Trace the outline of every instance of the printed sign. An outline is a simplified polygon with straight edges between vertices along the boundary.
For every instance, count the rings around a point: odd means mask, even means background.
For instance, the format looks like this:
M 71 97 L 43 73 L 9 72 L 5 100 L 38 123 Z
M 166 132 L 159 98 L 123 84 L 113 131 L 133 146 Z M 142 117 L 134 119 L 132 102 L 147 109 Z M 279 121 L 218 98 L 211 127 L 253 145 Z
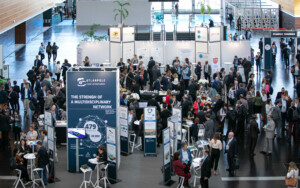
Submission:
M 124 27 L 123 30 L 123 42 L 134 42 L 135 38 L 134 31 L 135 31 L 134 27 Z
M 120 28 L 116 27 L 111 27 L 110 30 L 110 41 L 113 42 L 120 42 L 121 40 L 121 32 Z
M 146 107 L 148 108 L 144 108 L 144 143 L 145 141 L 144 155 L 156 155 L 156 108 L 154 107 Z
M 207 42 L 208 40 L 208 29 L 205 27 L 195 27 L 195 40 L 198 41 L 203 42 Z
M 129 149 L 128 128 L 128 110 L 127 106 L 120 106 L 119 116 L 120 120 L 119 119 L 120 127 L 121 145 L 121 152 L 127 154 L 129 153 Z
M 211 42 L 219 42 L 221 39 L 221 28 L 219 27 L 212 27 L 210 28 L 209 29 L 209 33 L 210 39 L 209 37 L 210 41 Z

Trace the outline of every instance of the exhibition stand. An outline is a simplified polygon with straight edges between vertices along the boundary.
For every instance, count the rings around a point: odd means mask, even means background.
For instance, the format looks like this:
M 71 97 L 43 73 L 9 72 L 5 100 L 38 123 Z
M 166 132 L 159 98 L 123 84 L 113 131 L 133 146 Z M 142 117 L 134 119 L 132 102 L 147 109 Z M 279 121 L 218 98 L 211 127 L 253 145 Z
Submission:
M 145 108 L 144 109 L 144 150 L 144 156 L 157 156 L 156 145 L 157 141 L 156 118 L 156 107 L 147 107 Z
M 89 57 L 91 65 L 96 67 L 102 64 L 104 65 L 108 64 L 113 67 L 123 58 L 123 62 L 126 63 L 127 59 L 132 59 L 134 54 L 138 56 L 142 56 L 143 65 L 146 67 L 151 56 L 156 61 L 163 67 L 168 64 L 171 65 L 173 61 L 177 56 L 183 66 L 186 57 L 195 66 L 196 63 L 200 61 L 203 67 L 205 61 L 208 61 L 212 67 L 212 73 L 224 66 L 224 62 L 232 62 L 236 55 L 243 58 L 250 58 L 250 41 L 223 41 L 221 35 L 223 28 L 219 27 L 205 28 L 207 27 L 195 27 L 195 41 L 134 41 L 134 27 L 124 27 L 122 33 L 120 27 L 112 27 L 110 30 L 110 41 L 85 42 L 81 41 L 77 52 L 79 66 L 81 65 L 85 55 Z
M 119 115 L 118 111 L 120 102 L 119 101 L 119 69 L 115 68 L 89 68 L 78 67 L 72 68 L 67 72 L 67 90 L 66 95 L 67 99 L 68 141 L 67 147 L 68 155 L 68 171 L 73 172 L 79 172 L 80 167 L 84 164 L 88 164 L 88 160 L 96 157 L 97 151 L 97 147 L 100 145 L 106 145 L 107 150 L 108 170 L 108 178 L 113 181 L 117 181 L 117 169 L 120 163 L 120 146 Z
M 126 106 L 120 106 L 119 113 L 120 113 L 119 115 L 120 121 L 119 119 L 120 127 L 120 133 L 121 151 L 122 154 L 127 155 L 129 154 L 129 136 L 128 119 L 128 107 Z

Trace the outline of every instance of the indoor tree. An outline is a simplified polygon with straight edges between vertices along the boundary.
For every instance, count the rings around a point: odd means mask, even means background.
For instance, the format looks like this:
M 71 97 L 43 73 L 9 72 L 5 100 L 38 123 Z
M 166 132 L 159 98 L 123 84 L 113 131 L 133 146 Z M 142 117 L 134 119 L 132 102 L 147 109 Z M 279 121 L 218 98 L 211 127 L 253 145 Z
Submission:
M 114 19 L 116 22 L 117 17 L 120 16 L 120 21 L 122 27 L 123 25 L 123 21 L 128 17 L 129 13 L 129 12 L 126 7 L 126 6 L 130 6 L 130 3 L 129 2 L 121 3 L 120 1 L 116 0 L 113 2 L 117 4 L 118 4 L 119 8 L 114 9 L 113 11 L 115 14 Z
M 96 32 L 97 28 L 101 25 L 99 24 L 94 24 L 92 25 L 91 25 L 89 30 L 83 33 L 82 32 L 83 40 L 84 41 L 98 41 L 107 40 L 107 36 L 106 35 L 98 36 L 97 37 Z

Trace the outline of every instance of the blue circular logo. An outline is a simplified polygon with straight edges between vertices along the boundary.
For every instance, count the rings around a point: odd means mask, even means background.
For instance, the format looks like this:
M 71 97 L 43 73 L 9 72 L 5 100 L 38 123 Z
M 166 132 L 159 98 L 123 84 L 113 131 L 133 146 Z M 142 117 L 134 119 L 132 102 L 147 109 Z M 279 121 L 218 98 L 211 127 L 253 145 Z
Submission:
M 203 55 L 201 54 L 199 54 L 199 58 L 203 58 Z

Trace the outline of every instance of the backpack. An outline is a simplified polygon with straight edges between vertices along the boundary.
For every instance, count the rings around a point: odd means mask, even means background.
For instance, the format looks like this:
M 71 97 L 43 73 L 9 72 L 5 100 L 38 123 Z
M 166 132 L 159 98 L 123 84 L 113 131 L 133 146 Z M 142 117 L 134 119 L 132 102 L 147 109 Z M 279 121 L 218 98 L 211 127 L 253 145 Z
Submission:
M 16 157 L 14 156 L 10 158 L 10 164 L 9 162 L 10 166 L 10 169 L 13 170 L 17 168 L 16 163 Z
M 271 96 L 273 93 L 273 87 L 271 85 L 269 90 L 270 94 Z
M 29 102 L 29 107 L 31 111 L 35 111 L 35 107 L 36 108 L 32 101 Z
M 293 108 L 293 118 L 292 116 L 293 121 L 298 121 L 299 116 L 298 113 L 297 109 L 294 110 Z
M 191 70 L 189 68 L 187 76 L 189 76 L 190 78 L 191 74 Z

